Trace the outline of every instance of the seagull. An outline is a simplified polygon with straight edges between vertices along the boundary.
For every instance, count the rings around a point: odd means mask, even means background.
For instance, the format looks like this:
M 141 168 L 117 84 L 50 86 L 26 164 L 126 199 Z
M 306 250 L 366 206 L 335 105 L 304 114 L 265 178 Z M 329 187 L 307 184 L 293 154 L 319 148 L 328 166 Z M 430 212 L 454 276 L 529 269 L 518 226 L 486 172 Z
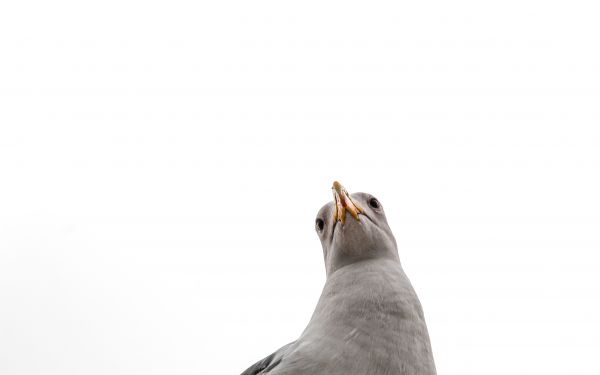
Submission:
M 351 194 L 336 180 L 332 188 L 334 200 L 324 205 L 316 215 L 315 228 L 322 245 L 326 272 L 326 280 L 322 293 L 309 323 L 298 339 L 288 344 L 246 369 L 241 375 L 269 374 L 274 375 L 312 374 L 329 375 L 354 374 L 377 375 L 435 375 L 436 371 L 429 337 L 421 304 L 409 280 L 401 267 L 396 241 L 388 225 L 382 205 L 373 195 L 362 192 Z

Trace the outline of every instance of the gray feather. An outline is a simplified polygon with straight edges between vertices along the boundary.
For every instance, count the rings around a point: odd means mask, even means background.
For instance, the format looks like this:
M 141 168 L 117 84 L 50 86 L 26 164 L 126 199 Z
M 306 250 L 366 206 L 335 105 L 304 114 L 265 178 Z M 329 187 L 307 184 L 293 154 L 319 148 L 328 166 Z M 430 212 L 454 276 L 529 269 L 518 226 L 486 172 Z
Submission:
M 319 234 L 322 241 L 327 272 L 327 279 L 311 320 L 299 338 L 249 368 L 243 375 L 267 374 L 272 375 L 315 374 L 329 375 L 356 374 L 383 375 L 393 374 L 416 375 L 435 375 L 436 371 L 422 307 L 415 292 L 400 263 L 395 242 L 382 211 L 375 208 L 371 210 L 366 209 L 360 214 L 366 218 L 355 221 L 348 218 L 343 227 L 329 218 L 333 208 L 330 203 L 319 212 L 318 217 L 327 222 Z M 366 207 L 370 195 L 359 193 L 351 197 Z

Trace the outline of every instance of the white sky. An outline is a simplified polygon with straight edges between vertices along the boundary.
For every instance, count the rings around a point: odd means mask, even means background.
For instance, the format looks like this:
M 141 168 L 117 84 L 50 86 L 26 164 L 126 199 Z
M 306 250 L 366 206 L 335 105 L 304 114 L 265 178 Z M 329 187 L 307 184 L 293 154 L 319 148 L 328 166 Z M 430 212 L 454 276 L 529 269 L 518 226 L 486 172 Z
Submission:
M 600 374 L 600 114 L 600 26 L 596 2 L 520 1 L 493 3 L 479 1 L 398 3 L 242 1 L 214 2 L 11 2 L 0 7 L 0 374 L 235 374 L 298 336 L 308 322 L 324 281 L 321 247 L 313 228 L 316 211 L 331 198 L 331 182 L 337 178 L 351 191 L 369 191 L 382 201 L 399 245 L 402 262 L 424 306 L 439 374 Z

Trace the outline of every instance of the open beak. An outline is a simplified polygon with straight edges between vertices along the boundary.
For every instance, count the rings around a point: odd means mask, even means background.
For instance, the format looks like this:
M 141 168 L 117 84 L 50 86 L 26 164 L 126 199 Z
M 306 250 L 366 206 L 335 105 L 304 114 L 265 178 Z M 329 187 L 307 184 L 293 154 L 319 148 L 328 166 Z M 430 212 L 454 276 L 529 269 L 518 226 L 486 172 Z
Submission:
M 345 223 L 346 210 L 358 221 L 360 221 L 358 214 L 363 212 L 363 209 L 357 204 L 352 199 L 347 191 L 338 181 L 334 181 L 332 189 L 334 197 L 335 206 L 334 217 L 334 222 L 341 221 L 343 225 L 344 221 Z

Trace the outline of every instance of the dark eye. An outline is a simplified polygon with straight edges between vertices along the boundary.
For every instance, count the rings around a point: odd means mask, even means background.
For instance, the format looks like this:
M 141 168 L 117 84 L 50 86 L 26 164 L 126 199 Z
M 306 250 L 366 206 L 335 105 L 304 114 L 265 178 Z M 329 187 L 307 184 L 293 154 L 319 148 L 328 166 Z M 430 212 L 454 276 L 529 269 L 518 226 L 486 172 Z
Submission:
M 319 232 L 323 231 L 325 223 L 324 222 L 322 219 L 318 218 L 315 223 L 316 228 Z
M 375 198 L 373 197 L 371 198 L 370 198 L 368 202 L 369 206 L 375 209 L 379 209 L 381 206 L 380 202 Z

